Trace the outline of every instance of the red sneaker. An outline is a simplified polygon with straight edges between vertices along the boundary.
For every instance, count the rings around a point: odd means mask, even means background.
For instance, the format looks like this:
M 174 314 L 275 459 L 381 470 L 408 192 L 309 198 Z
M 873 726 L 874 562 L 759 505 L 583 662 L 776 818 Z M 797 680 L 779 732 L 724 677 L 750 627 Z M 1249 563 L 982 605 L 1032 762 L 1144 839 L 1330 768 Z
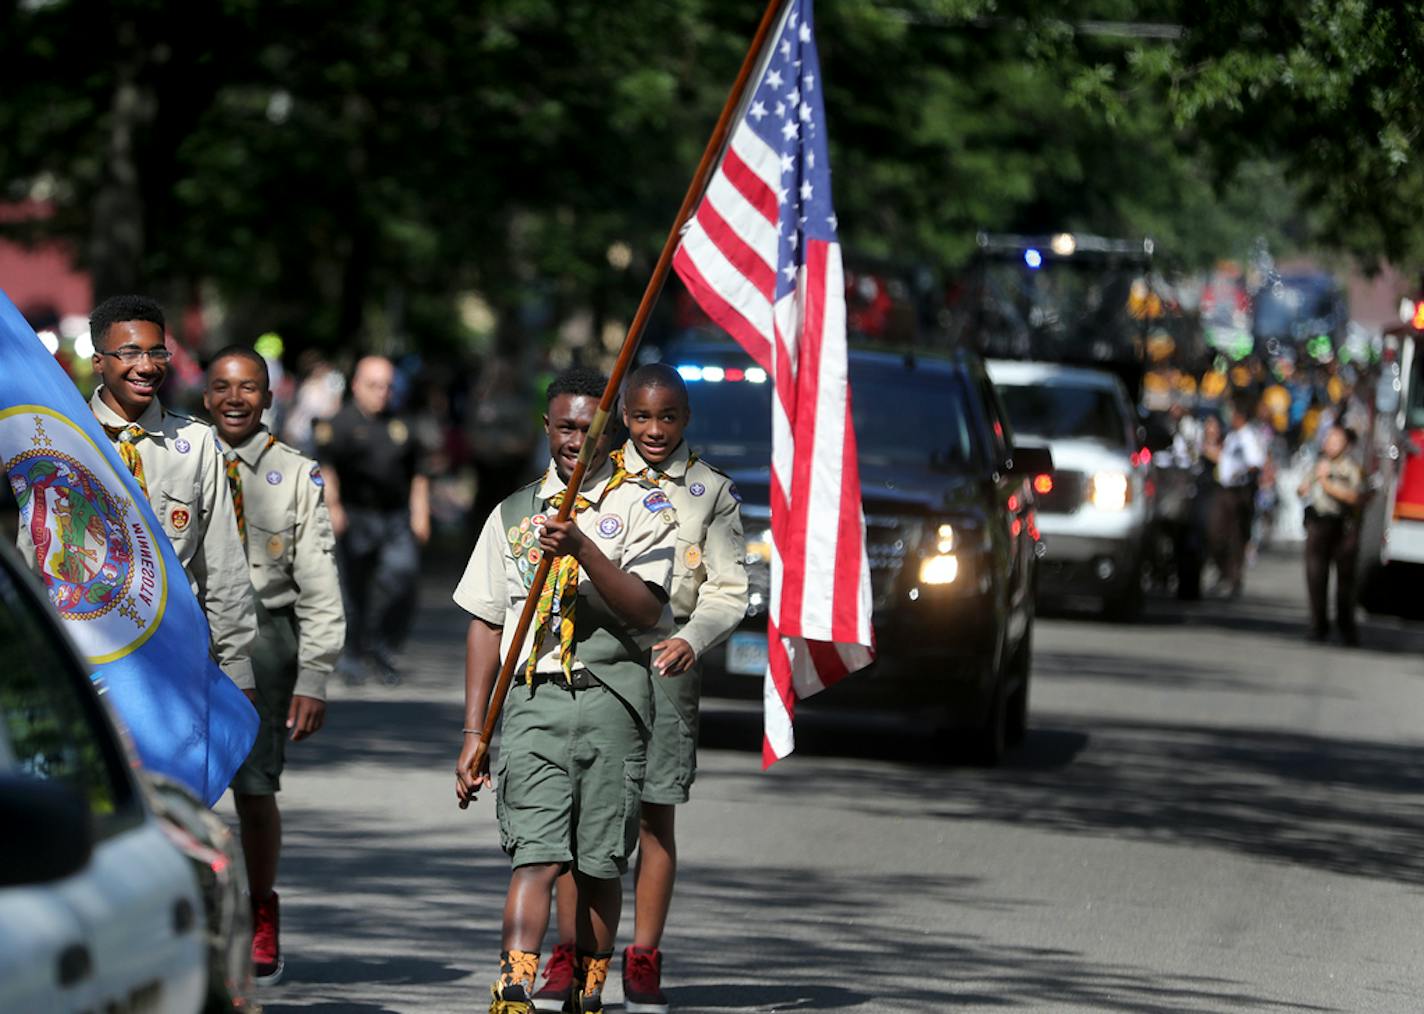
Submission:
M 666 1014 L 669 1009 L 669 1003 L 660 986 L 661 966 L 661 953 L 659 949 L 630 946 L 624 949 L 622 971 L 624 994 L 624 1010 L 632 1014 Z
M 254 982 L 261 986 L 275 985 L 281 980 L 284 969 L 284 960 L 281 954 L 279 939 L 279 905 L 277 892 L 273 891 L 264 901 L 253 904 L 253 936 L 251 955 L 254 968 Z
M 532 998 L 536 1010 L 558 1012 L 573 1010 L 569 1003 L 574 988 L 577 960 L 574 947 L 569 944 L 561 943 L 556 945 L 545 965 L 543 984 Z

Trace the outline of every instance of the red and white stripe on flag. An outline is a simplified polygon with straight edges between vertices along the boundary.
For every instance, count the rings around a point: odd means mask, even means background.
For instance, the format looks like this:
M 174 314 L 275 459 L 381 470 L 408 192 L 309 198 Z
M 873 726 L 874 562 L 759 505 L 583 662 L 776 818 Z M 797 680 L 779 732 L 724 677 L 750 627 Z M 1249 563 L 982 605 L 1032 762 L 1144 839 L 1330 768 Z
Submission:
M 674 267 L 696 301 L 773 379 L 771 490 L 772 551 L 763 758 L 766 767 L 792 752 L 795 702 L 827 687 L 874 660 L 870 581 L 848 378 L 843 267 L 832 206 L 823 110 L 810 0 L 787 0 L 728 144 L 674 257 Z

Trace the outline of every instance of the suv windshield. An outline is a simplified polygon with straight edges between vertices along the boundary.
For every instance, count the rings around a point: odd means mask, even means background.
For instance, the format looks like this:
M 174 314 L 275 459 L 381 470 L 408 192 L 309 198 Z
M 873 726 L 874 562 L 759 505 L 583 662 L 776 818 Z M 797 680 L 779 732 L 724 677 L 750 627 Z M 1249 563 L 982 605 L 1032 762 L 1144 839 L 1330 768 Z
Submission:
M 1016 434 L 1044 438 L 1074 438 L 1098 440 L 1117 445 L 1124 443 L 1126 427 L 1113 391 L 1095 387 L 1055 385 L 999 385 L 998 390 Z
M 974 464 L 974 439 L 966 407 L 967 389 L 960 373 L 853 362 L 850 367 L 853 416 L 861 466 L 894 466 L 962 470 Z M 772 383 L 752 383 L 741 370 L 728 365 L 717 382 L 689 378 L 688 387 L 692 410 L 689 440 L 715 460 L 764 464 L 770 460 Z M 760 371 L 748 370 L 755 377 Z

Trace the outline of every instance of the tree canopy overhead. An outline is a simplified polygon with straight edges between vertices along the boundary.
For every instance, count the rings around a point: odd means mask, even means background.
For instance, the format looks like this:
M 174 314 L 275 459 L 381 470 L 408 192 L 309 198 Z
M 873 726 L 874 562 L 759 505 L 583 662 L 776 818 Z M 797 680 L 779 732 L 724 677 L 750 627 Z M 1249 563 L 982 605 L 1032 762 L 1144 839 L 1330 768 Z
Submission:
M 581 310 L 600 320 L 627 317 L 762 6 L 755 0 L 485 0 L 479 3 L 304 0 L 118 0 L 99 6 L 68 0 L 33 0 L 1 6 L 0 199 L 43 198 L 54 213 L 4 228 L 21 238 L 67 238 L 94 276 L 97 294 L 142 287 L 174 300 L 204 291 L 225 309 L 234 336 L 277 327 L 321 345 L 388 335 L 424 343 L 459 339 L 458 294 L 480 292 L 507 340 L 519 340 L 535 309 L 556 321 Z M 1257 233 L 1325 243 L 1365 258 L 1418 259 L 1408 220 L 1424 182 L 1412 153 L 1421 4 L 1215 2 L 911 0 L 820 0 L 817 8 L 838 211 L 848 256 L 948 272 L 965 259 L 978 229 L 1153 235 L 1168 258 L 1191 266 L 1236 253 Z

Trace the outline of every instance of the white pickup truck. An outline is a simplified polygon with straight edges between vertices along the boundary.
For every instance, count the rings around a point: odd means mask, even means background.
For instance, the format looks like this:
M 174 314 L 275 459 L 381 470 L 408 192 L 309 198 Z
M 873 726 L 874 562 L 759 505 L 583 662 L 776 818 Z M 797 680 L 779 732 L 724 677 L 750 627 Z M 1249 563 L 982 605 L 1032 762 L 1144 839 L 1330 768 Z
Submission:
M 1142 565 L 1148 522 L 1151 515 L 1150 453 L 1142 445 L 1142 433 L 1124 383 L 1112 373 L 1045 362 L 992 360 L 985 364 L 1012 424 L 1015 438 L 1049 446 L 1055 471 L 1034 478 L 1038 523 L 1046 547 L 1039 569 L 1040 597 L 1056 598 L 1095 597 L 1109 618 L 1132 619 L 1142 607 Z

